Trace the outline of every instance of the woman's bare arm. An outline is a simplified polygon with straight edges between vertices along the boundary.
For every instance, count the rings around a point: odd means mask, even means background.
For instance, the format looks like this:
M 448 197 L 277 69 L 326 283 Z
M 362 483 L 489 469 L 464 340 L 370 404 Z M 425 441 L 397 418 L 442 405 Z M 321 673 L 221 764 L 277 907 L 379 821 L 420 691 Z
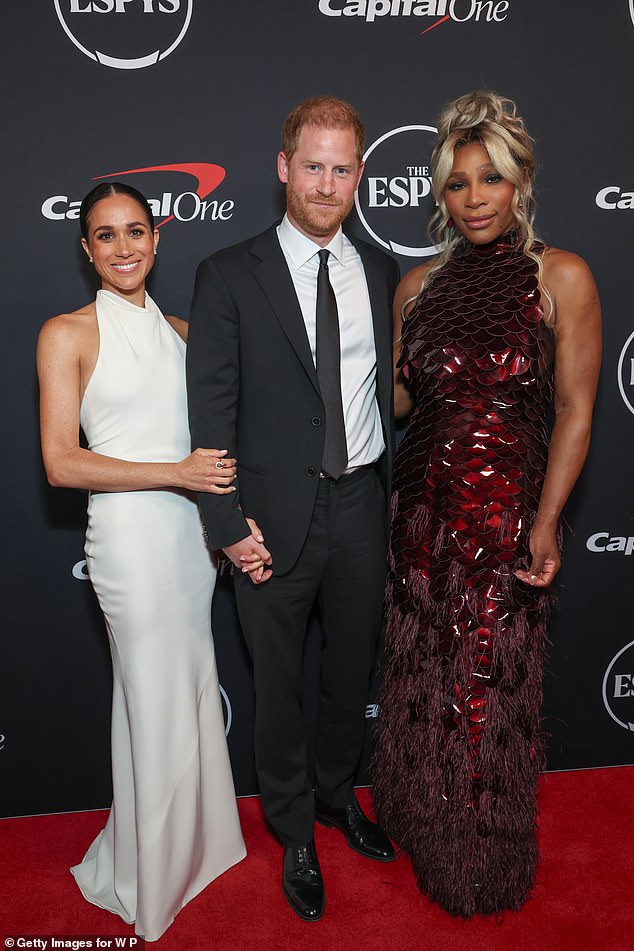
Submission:
M 561 563 L 556 538 L 557 521 L 582 469 L 589 447 L 593 407 L 596 393 L 601 357 L 601 316 L 598 292 L 590 270 L 581 258 L 568 252 L 552 249 L 544 256 L 544 281 L 555 302 L 556 353 L 555 360 L 555 422 L 551 436 L 547 468 L 535 522 L 531 534 L 530 545 L 532 560 L 529 570 L 515 573 L 520 579 L 536 586 L 546 586 L 551 583 Z
M 47 476 L 51 485 L 106 491 L 127 491 L 172 486 L 196 491 L 222 493 L 233 491 L 231 484 L 235 477 L 235 460 L 226 458 L 225 450 L 199 449 L 178 463 L 133 462 L 101 455 L 81 447 L 79 441 L 79 420 L 81 400 L 87 382 L 86 365 L 95 364 L 91 354 L 95 344 L 96 325 L 91 327 L 91 313 L 86 311 L 59 316 L 46 322 L 39 335 L 37 351 L 37 365 L 40 384 L 40 416 L 42 451 Z M 216 462 L 223 460 L 223 469 L 216 468 Z
M 419 293 L 424 277 L 432 262 L 427 262 L 414 268 L 405 275 L 398 285 L 393 302 L 393 349 L 394 371 L 394 393 L 395 415 L 397 419 L 404 417 L 413 409 L 413 399 L 402 370 L 396 365 L 401 355 L 401 340 L 403 331 L 404 321 L 411 311 L 415 303 L 414 299 Z

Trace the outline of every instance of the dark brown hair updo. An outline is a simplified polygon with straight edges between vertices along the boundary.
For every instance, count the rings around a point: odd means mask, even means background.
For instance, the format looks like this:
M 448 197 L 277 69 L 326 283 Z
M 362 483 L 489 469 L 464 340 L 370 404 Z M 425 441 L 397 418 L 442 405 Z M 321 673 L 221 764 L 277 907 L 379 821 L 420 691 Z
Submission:
M 122 194 L 132 198 L 139 204 L 152 232 L 154 228 L 154 217 L 150 206 L 144 195 L 133 187 L 121 182 L 115 181 L 107 183 L 102 183 L 93 188 L 84 198 L 81 203 L 79 217 L 81 234 L 84 239 L 88 239 L 88 220 L 93 209 L 98 202 L 113 195 Z

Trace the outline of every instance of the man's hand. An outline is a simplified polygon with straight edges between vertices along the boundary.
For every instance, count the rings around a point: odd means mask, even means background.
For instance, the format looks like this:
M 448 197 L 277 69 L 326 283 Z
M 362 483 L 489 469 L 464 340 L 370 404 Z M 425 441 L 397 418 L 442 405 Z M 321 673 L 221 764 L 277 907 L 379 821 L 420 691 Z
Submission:
M 244 573 L 248 572 L 251 580 L 255 585 L 267 581 L 272 575 L 271 569 L 265 567 L 272 564 L 272 557 L 263 544 L 263 536 L 255 521 L 250 518 L 245 518 L 251 529 L 252 534 L 237 542 L 224 548 L 224 552 L 234 565 Z

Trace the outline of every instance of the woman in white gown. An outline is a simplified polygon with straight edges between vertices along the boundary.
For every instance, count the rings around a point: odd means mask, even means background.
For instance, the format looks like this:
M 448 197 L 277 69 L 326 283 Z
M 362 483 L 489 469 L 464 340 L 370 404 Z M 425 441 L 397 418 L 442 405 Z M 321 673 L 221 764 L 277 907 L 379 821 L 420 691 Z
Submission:
M 245 856 L 226 744 L 209 614 L 216 570 L 206 544 L 193 492 L 230 493 L 236 465 L 223 450 L 200 449 L 190 455 L 184 365 L 187 324 L 177 318 L 165 318 L 145 291 L 145 280 L 153 264 L 158 240 L 149 205 L 140 193 L 121 183 L 101 184 L 85 198 L 81 208 L 82 244 L 103 283 L 95 301 L 73 313 L 52 318 L 43 326 L 38 343 L 43 458 L 50 484 L 90 489 L 86 552 L 89 573 L 104 615 L 111 648 L 114 680 L 112 719 L 113 802 L 107 823 L 73 873 L 85 898 L 135 924 L 136 933 L 150 941 L 159 939 L 181 908 L 210 882 Z M 80 424 L 90 448 L 79 446 Z

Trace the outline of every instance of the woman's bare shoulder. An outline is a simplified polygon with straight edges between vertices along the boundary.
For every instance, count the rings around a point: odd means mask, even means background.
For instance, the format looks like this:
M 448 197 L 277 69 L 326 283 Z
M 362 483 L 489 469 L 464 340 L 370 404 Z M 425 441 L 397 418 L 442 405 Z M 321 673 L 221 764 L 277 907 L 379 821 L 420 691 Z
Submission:
M 39 337 L 41 342 L 68 340 L 77 339 L 97 330 L 96 311 L 96 306 L 94 301 L 72 312 L 62 313 L 48 319 L 41 328 Z
M 547 245 L 543 254 L 543 273 L 546 284 L 556 290 L 557 285 L 571 286 L 579 282 L 593 281 L 592 274 L 588 265 L 583 258 L 572 252 Z
M 418 265 L 406 273 L 399 283 L 397 290 L 397 294 L 401 293 L 404 298 L 418 295 L 427 274 L 435 262 L 435 257 Z
M 556 248 L 549 248 L 544 252 L 543 263 L 543 282 L 554 301 L 555 329 L 560 340 L 565 333 L 571 332 L 576 336 L 582 336 L 586 346 L 600 353 L 600 339 L 601 309 L 598 291 L 591 270 L 583 258 L 571 252 Z
M 425 278 L 436 259 L 432 259 L 416 266 L 404 275 L 397 288 L 394 301 L 394 309 L 395 313 L 402 314 L 404 308 L 409 309 L 406 304 L 418 296 Z

